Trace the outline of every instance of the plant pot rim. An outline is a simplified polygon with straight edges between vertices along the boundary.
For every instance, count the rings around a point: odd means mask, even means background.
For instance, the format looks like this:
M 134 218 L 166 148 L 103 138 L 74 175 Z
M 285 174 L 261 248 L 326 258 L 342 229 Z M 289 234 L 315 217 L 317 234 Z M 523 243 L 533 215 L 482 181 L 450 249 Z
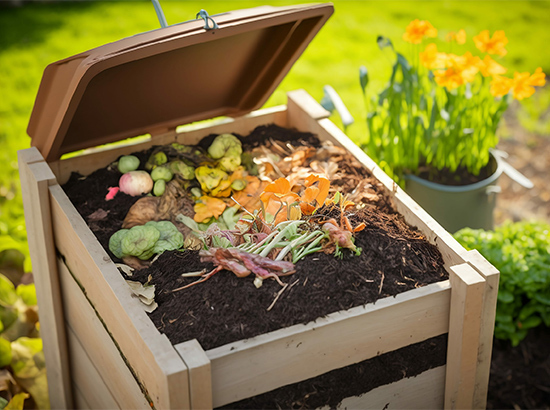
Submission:
M 411 174 L 405 174 L 403 179 L 414 181 L 419 184 L 438 191 L 454 193 L 458 193 L 474 191 L 481 188 L 484 188 L 496 181 L 504 171 L 503 160 L 497 155 L 490 153 L 491 157 L 496 161 L 496 169 L 489 177 L 472 184 L 457 186 L 446 185 L 426 180 L 415 175 Z

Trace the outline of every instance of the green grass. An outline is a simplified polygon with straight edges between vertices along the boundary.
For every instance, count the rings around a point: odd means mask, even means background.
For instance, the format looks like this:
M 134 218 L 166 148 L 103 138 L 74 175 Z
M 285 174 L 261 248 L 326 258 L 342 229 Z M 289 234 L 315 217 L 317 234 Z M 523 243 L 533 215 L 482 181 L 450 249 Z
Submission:
M 357 120 L 349 129 L 349 135 L 358 142 L 365 136 L 364 109 L 358 79 L 358 67 L 363 64 L 369 69 L 371 81 L 369 87 L 374 91 L 379 90 L 387 79 L 391 61 L 377 49 L 376 37 L 380 34 L 390 37 L 398 50 L 408 53 L 411 47 L 400 39 L 408 23 L 415 18 L 428 19 L 440 32 L 440 39 L 448 32 L 464 28 L 470 37 L 485 29 L 493 30 L 504 29 L 510 41 L 504 64 L 512 70 L 532 71 L 540 65 L 546 73 L 550 73 L 550 54 L 546 52 L 550 39 L 550 32 L 547 28 L 550 1 L 334 1 L 336 12 L 265 105 L 270 106 L 285 103 L 285 92 L 304 87 L 317 101 L 322 98 L 322 86 L 330 83 L 339 93 Z M 159 25 L 150 1 L 138 2 L 94 2 L 32 3 L 20 8 L 0 7 L 0 160 L 3 166 L 0 176 L 0 250 L 14 241 L 25 247 L 25 233 L 16 162 L 16 151 L 30 146 L 26 128 L 44 68 L 49 63 L 106 43 L 141 32 L 156 29 Z M 203 1 L 180 2 L 162 1 L 168 23 L 172 24 L 191 19 L 202 8 L 213 14 L 235 9 L 258 6 L 265 3 L 256 1 Z M 268 1 L 273 5 L 297 4 L 297 1 Z

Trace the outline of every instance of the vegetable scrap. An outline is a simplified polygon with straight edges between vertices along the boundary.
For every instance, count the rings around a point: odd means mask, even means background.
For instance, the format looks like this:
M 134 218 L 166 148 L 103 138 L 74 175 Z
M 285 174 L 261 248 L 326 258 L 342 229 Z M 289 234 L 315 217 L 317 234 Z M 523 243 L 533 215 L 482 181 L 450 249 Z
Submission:
M 231 134 L 222 134 L 214 137 L 207 148 L 176 143 L 154 148 L 142 166 L 137 156 L 131 155 L 122 156 L 112 167 L 122 173 L 118 187 L 124 194 L 141 197 L 130 207 L 121 228 L 110 237 L 109 248 L 114 256 L 133 269 L 142 269 L 152 264 L 163 251 L 200 250 L 201 261 L 214 264 L 213 270 L 197 273 L 198 280 L 172 290 L 176 292 L 204 282 L 222 270 L 232 271 L 238 278 L 255 274 L 254 286 L 260 287 L 263 281 L 270 278 L 285 286 L 280 277 L 294 274 L 297 261 L 319 251 L 339 257 L 358 255 L 362 252 L 354 243 L 354 234 L 366 227 L 360 220 L 354 227 L 350 221 L 362 207 L 372 206 L 379 198 L 375 190 L 358 176 L 354 168 L 361 166 L 348 152 L 326 141 L 319 149 L 266 139 L 265 143 L 245 152 L 240 139 Z M 118 190 L 111 187 L 105 199 L 111 201 Z

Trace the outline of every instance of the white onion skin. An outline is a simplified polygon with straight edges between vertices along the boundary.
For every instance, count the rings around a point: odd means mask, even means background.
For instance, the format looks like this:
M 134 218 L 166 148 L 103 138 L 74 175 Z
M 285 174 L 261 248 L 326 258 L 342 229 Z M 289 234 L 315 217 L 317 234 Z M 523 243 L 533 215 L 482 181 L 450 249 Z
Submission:
M 128 172 L 122 175 L 119 182 L 120 191 L 127 194 L 131 196 L 137 196 L 150 193 L 153 188 L 153 180 L 148 172 L 139 170 L 140 171 L 134 171 Z

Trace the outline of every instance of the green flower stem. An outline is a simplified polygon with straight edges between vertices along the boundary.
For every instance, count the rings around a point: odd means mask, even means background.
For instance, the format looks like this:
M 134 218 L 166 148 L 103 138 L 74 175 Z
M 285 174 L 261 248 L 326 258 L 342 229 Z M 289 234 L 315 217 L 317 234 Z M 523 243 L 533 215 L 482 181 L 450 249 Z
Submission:
M 301 235 L 296 238 L 290 242 L 281 251 L 277 256 L 276 260 L 281 260 L 291 251 L 297 248 L 310 241 L 320 234 L 324 237 L 324 233 L 319 230 L 306 235 Z
M 260 255 L 266 257 L 277 245 L 287 234 L 293 230 L 296 230 L 298 226 L 305 222 L 301 220 L 296 220 L 298 221 L 293 221 L 283 228 L 273 239 L 261 252 Z

